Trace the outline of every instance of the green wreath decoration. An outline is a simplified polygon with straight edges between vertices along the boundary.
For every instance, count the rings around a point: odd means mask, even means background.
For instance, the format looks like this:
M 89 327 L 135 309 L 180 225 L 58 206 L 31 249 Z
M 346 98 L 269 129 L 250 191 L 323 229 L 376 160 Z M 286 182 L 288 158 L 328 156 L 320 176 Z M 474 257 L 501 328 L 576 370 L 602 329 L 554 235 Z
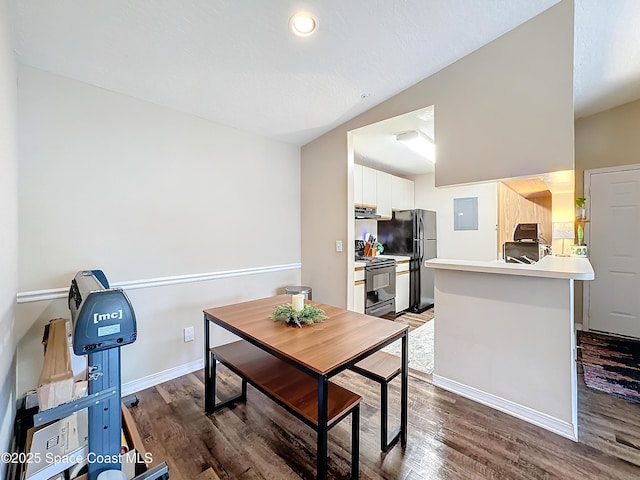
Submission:
M 312 305 L 305 304 L 303 309 L 299 311 L 294 310 L 292 304 L 283 304 L 278 306 L 277 306 L 274 312 L 269 318 L 275 321 L 283 322 L 289 325 L 296 325 L 300 327 L 311 324 L 321 322 L 328 318 L 323 310 Z

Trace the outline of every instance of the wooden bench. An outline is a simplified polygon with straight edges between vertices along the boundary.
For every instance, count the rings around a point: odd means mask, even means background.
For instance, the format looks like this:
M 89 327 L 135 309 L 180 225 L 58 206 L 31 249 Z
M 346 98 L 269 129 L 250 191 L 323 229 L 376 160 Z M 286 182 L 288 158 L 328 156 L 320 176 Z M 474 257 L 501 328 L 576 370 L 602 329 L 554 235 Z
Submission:
M 378 351 L 354 365 L 351 370 L 366 377 L 380 384 L 381 388 L 381 451 L 386 452 L 396 444 L 400 437 L 400 428 L 393 432 L 389 439 L 388 428 L 388 385 L 394 378 L 400 374 L 401 368 L 401 358 L 383 351 Z
M 214 411 L 224 407 L 240 399 L 246 400 L 247 382 L 318 432 L 318 384 L 317 379 L 244 340 L 232 343 L 212 348 L 213 356 L 242 379 L 242 390 L 240 394 L 215 404 Z M 359 432 L 360 404 L 362 397 L 332 382 L 328 382 L 328 398 L 327 431 L 351 413 L 352 419 L 351 474 L 354 479 L 359 478 Z M 216 378 L 216 362 L 212 362 L 213 378 Z M 214 399 L 216 394 L 214 381 L 212 394 Z

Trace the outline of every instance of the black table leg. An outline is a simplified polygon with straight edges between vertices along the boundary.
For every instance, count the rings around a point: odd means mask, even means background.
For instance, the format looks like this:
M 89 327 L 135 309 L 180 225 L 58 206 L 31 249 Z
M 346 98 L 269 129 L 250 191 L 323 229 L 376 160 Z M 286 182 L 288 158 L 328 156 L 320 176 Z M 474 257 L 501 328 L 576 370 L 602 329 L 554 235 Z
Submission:
M 205 412 L 210 413 L 214 411 L 215 405 L 215 378 L 213 375 L 212 368 L 216 359 L 212 359 L 212 354 L 210 350 L 210 323 L 206 316 L 204 318 L 204 343 L 205 349 L 204 353 L 205 363 L 204 371 L 205 375 L 205 383 L 204 387 L 205 393 Z
M 326 480 L 328 476 L 328 424 L 328 380 L 326 376 L 318 376 L 318 419 L 317 442 L 317 480 Z
M 408 407 L 408 331 L 405 332 L 402 338 L 402 356 L 401 363 L 402 361 L 401 380 L 401 423 L 400 427 L 401 431 L 401 447 L 405 448 L 407 444 Z

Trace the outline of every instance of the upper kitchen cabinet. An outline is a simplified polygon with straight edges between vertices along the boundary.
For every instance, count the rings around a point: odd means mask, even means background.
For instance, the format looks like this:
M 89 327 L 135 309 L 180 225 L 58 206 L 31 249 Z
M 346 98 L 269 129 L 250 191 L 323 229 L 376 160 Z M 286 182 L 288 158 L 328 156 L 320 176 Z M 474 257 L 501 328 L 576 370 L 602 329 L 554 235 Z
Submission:
M 354 166 L 354 205 L 376 207 L 377 205 L 377 174 L 376 170 L 356 164 Z
M 393 210 L 405 210 L 414 209 L 414 182 L 410 180 L 396 176 L 364 166 L 358 164 L 354 164 L 354 205 L 361 206 L 375 207 L 382 220 L 391 219 Z
M 362 165 L 354 164 L 354 205 L 361 205 L 363 198 L 363 172 L 362 174 L 363 167 Z
M 407 210 L 414 209 L 415 202 L 414 199 L 414 182 L 404 178 L 392 176 L 392 184 L 391 193 L 392 197 L 391 201 L 393 210 Z
M 377 174 L 376 170 L 363 166 L 362 169 L 362 179 L 363 183 L 362 190 L 362 204 L 368 206 L 377 206 Z
M 377 214 L 381 215 L 380 219 L 385 220 L 391 219 L 392 215 L 392 175 L 377 170 L 376 174 L 377 182 Z

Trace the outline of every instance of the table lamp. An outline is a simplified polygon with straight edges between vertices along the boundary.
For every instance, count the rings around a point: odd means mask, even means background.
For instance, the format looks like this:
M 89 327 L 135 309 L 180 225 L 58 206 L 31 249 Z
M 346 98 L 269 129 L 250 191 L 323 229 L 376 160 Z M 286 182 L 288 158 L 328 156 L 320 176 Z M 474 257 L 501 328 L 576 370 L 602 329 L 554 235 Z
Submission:
M 570 221 L 566 222 L 553 222 L 552 227 L 553 228 L 552 235 L 552 239 L 562 239 L 562 251 L 561 256 L 565 256 L 565 248 L 564 243 L 566 239 L 574 239 L 574 226 L 573 222 Z

